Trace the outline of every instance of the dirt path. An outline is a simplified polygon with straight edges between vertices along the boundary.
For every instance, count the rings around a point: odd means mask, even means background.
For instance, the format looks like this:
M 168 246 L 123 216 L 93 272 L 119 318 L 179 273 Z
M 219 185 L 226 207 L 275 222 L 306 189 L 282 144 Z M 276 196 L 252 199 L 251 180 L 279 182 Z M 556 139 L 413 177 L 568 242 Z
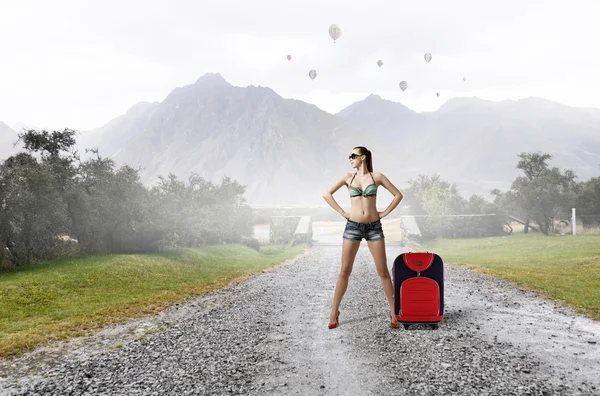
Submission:
M 438 331 L 418 327 L 409 331 L 389 328 L 388 307 L 366 244 L 359 251 L 347 293 L 341 307 L 340 327 L 330 331 L 327 327 L 329 309 L 340 262 L 340 246 L 314 246 L 310 252 L 277 269 L 266 271 L 244 282 L 173 308 L 158 316 L 110 328 L 93 337 L 76 340 L 69 347 L 43 349 L 12 362 L 0 363 L 0 394 L 56 393 L 61 394 L 252 394 L 363 395 L 373 394 L 428 395 L 451 394 L 480 395 L 600 395 L 600 381 L 596 373 L 600 364 L 600 324 L 574 315 L 570 311 L 506 283 L 450 264 L 446 265 L 446 316 Z M 388 246 L 388 266 L 402 250 L 400 246 Z M 140 341 L 135 340 L 142 327 L 154 332 Z M 122 348 L 110 349 L 121 342 Z

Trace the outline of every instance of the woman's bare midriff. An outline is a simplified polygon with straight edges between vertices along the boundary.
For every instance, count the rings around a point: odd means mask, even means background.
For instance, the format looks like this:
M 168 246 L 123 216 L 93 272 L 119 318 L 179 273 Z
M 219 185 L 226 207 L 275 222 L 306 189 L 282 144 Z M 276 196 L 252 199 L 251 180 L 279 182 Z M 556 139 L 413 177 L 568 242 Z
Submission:
M 359 196 L 351 198 L 351 207 L 349 220 L 356 222 L 363 223 L 368 223 L 377 221 L 379 218 L 378 212 L 376 206 L 376 197 L 372 196 L 368 197 Z

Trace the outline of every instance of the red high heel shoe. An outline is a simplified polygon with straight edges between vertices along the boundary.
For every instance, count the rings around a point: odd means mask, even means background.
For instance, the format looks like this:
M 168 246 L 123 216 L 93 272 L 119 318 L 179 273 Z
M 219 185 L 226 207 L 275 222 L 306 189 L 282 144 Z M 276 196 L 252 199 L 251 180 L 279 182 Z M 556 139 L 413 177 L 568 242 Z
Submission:
M 393 328 L 399 328 L 399 324 L 398 322 L 394 323 L 393 321 L 393 317 L 390 313 L 391 323 L 390 321 L 390 326 Z
M 338 313 L 336 318 L 336 322 L 332 323 L 329 323 L 328 326 L 329 329 L 333 329 L 336 328 L 339 324 L 339 318 L 340 312 L 338 309 Z

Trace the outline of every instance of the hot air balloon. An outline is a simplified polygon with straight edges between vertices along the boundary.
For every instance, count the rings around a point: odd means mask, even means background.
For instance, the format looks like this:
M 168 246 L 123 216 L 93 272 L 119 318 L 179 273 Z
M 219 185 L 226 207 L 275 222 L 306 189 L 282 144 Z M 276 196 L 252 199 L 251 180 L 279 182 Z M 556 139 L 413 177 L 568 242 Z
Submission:
M 341 35 L 341 28 L 337 25 L 336 24 L 332 24 L 329 29 L 329 34 L 334 41 L 334 44 Z
M 378 59 L 377 64 L 380 68 L 383 64 L 383 61 L 382 60 L 379 60 Z
M 399 84 L 400 89 L 403 91 L 405 91 L 406 90 L 408 86 L 407 82 L 403 80 Z
M 431 53 L 426 53 L 424 56 L 425 61 L 428 63 L 431 61 L 432 57 Z
M 291 55 L 287 55 L 288 62 L 289 61 L 293 58 L 292 57 Z
M 439 98 L 440 94 L 438 91 L 436 94 Z
M 316 69 L 315 71 L 314 69 L 309 71 L 309 76 L 313 81 L 317 75 Z

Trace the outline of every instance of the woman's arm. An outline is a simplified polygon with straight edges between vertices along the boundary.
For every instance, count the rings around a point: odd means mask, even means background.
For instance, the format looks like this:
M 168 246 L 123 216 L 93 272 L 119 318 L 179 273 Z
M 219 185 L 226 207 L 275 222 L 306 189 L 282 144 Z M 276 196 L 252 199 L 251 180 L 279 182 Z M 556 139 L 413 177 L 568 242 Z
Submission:
M 402 194 L 389 180 L 386 176 L 380 173 L 379 177 L 382 186 L 388 190 L 394 197 L 392 201 L 389 206 L 384 210 L 386 211 L 381 212 L 381 217 L 385 217 L 395 209 L 403 198 Z
M 344 174 L 337 180 L 333 183 L 323 192 L 322 196 L 325 200 L 332 208 L 345 217 L 345 212 L 341 206 L 337 203 L 333 197 L 333 194 L 343 186 L 346 185 L 346 181 L 348 177 L 348 174 Z

